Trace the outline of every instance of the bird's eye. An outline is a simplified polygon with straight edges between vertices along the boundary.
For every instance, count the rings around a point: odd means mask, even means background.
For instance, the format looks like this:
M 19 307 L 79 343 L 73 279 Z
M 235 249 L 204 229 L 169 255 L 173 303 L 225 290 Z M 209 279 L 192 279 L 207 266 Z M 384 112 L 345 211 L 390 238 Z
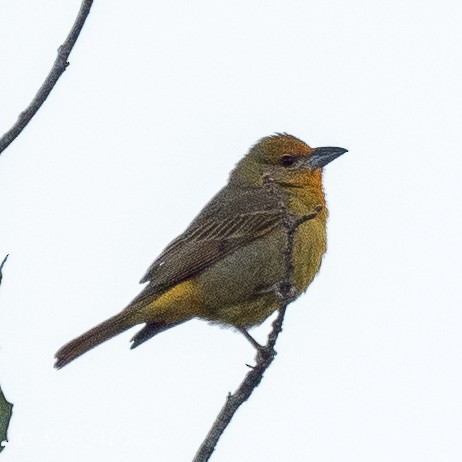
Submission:
M 290 155 L 284 155 L 281 159 L 281 164 L 286 167 L 292 166 L 293 165 L 295 161 L 295 157 Z

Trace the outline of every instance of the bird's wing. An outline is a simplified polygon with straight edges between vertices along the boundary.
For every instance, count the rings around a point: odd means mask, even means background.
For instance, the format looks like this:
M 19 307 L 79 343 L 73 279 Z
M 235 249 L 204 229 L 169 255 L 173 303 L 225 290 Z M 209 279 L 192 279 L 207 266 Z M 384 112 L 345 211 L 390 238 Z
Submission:
M 140 282 L 151 282 L 140 295 L 141 299 L 150 298 L 150 295 L 164 291 L 173 286 L 200 273 L 213 264 L 231 253 L 270 232 L 281 223 L 281 210 L 263 195 L 265 191 L 255 191 L 250 194 L 242 194 L 231 199 L 218 195 L 208 205 L 184 233 L 171 242 L 158 258 L 151 265 Z M 137 297 L 136 301 L 142 301 Z

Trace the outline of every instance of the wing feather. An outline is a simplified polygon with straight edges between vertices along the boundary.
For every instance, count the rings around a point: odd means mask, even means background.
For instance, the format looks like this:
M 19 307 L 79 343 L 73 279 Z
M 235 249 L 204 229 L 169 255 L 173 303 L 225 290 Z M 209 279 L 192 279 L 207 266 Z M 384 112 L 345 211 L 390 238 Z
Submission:
M 281 211 L 276 203 L 270 199 L 262 188 L 227 197 L 225 187 L 204 209 L 185 232 L 172 241 L 155 261 L 154 261 L 140 282 L 150 282 L 135 301 L 140 302 L 181 282 L 197 275 L 218 261 L 240 248 L 269 233 L 281 223 Z

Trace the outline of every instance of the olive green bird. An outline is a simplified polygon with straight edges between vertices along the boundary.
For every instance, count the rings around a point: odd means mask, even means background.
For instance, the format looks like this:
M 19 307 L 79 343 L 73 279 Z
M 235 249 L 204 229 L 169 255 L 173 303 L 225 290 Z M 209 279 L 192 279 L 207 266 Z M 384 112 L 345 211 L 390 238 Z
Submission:
M 322 183 L 322 170 L 328 163 L 345 153 L 346 149 L 335 147 L 312 148 L 296 137 L 286 134 L 277 134 L 262 139 L 252 147 L 231 172 L 228 183 L 205 207 L 185 231 L 168 245 L 143 276 L 140 283 L 148 283 L 141 292 L 125 309 L 63 346 L 56 354 L 55 368 L 60 368 L 101 343 L 138 324 L 146 324 L 133 338 L 131 348 L 135 347 L 159 333 L 186 321 L 196 318 L 243 330 L 261 323 L 283 304 L 279 289 L 286 275 L 285 255 L 288 237 L 285 214 L 300 217 L 314 213 L 313 218 L 302 223 L 295 231 L 292 253 L 293 281 L 292 292 L 295 298 L 305 291 L 319 270 L 326 247 L 326 229 L 327 211 Z

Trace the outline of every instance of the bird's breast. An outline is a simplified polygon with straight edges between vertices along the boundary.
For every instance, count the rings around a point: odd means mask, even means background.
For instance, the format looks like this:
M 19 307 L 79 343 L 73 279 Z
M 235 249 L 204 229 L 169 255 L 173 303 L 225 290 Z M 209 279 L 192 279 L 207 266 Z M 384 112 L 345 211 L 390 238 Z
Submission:
M 294 283 L 297 292 L 300 293 L 304 292 L 312 281 L 319 270 L 323 256 L 326 250 L 326 222 L 323 216 L 310 220 L 300 225 L 295 236 L 294 247 L 293 251 Z
M 296 231 L 293 253 L 294 272 L 293 276 L 295 288 L 299 294 L 305 291 L 319 270 L 323 256 L 326 250 L 326 225 L 328 213 L 324 195 L 322 188 L 316 186 L 300 189 L 294 188 L 285 190 L 285 202 L 289 212 L 294 215 L 300 217 L 311 214 L 320 207 L 322 208 L 316 217 L 301 224 Z

